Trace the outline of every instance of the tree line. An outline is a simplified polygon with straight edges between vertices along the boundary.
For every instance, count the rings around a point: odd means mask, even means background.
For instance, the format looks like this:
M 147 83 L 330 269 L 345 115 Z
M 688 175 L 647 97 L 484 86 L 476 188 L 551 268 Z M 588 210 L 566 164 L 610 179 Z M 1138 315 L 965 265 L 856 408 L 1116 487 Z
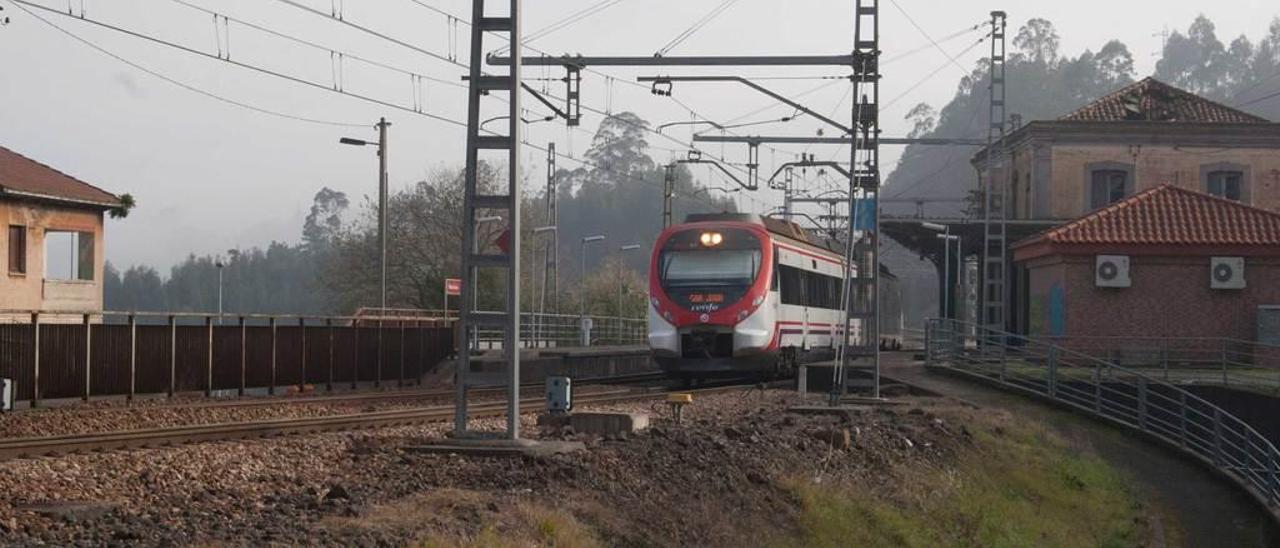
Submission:
M 576 313 L 585 306 L 593 314 L 638 317 L 644 315 L 647 290 L 646 272 L 653 239 L 661 229 L 664 169 L 648 155 L 647 121 L 626 111 L 604 119 L 584 156 L 584 167 L 557 170 L 557 182 L 560 294 L 554 294 L 552 283 L 542 295 L 545 257 L 552 239 L 549 232 L 534 234 L 532 229 L 553 224 L 547 215 L 545 181 L 529 181 L 522 191 L 522 309 Z M 298 243 L 279 242 L 215 255 L 189 255 L 164 277 L 153 266 L 137 265 L 121 270 L 108 263 L 104 280 L 105 308 L 112 310 L 216 312 L 221 269 L 223 309 L 226 313 L 350 314 L 360 307 L 377 306 L 380 300 L 376 202 L 368 199 L 356 204 L 342 192 L 323 187 L 316 193 Z M 388 201 L 388 307 L 438 309 L 444 306 L 443 280 L 461 276 L 463 167 L 434 170 L 422 180 L 392 193 Z M 690 212 L 734 211 L 734 202 L 711 194 L 681 165 L 676 171 L 674 213 L 677 221 Z M 505 280 L 490 271 L 479 279 L 481 309 L 503 309 Z M 481 162 L 476 176 L 485 192 L 495 193 L 507 182 L 503 167 Z M 491 251 L 508 221 L 482 224 L 478 239 L 483 251 Z M 586 248 L 587 281 L 583 283 L 581 238 L 588 235 L 603 235 L 607 238 Z M 620 246 L 638 243 L 640 250 L 621 253 Z M 481 214 L 506 215 L 497 210 Z M 448 305 L 456 309 L 457 296 Z

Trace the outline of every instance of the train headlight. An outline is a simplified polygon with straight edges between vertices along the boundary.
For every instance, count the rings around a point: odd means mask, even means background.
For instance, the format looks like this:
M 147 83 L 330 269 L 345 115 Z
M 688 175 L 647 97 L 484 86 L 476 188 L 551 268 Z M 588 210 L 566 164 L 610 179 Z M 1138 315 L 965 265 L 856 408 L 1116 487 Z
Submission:
M 651 304 L 654 308 L 658 308 L 659 306 L 659 302 L 657 298 L 655 297 L 651 297 L 650 300 Z
M 748 314 L 747 310 L 744 309 L 739 312 L 737 318 L 739 322 L 743 321 L 747 318 Z
M 702 245 L 708 247 L 717 246 L 723 242 L 723 235 L 718 232 L 703 232 L 700 236 L 699 240 Z
M 756 307 L 760 306 L 763 302 L 764 301 L 764 297 L 765 296 L 762 295 L 755 297 L 752 302 L 752 307 Z

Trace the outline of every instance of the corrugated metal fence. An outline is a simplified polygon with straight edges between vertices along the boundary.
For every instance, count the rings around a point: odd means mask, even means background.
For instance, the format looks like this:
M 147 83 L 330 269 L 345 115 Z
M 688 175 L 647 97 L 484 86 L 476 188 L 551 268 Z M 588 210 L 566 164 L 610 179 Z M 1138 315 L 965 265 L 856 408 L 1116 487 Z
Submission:
M 280 387 L 310 385 L 326 386 L 415 382 L 453 351 L 452 322 L 446 320 L 337 317 L 269 316 L 265 315 L 223 316 L 196 314 L 128 313 L 5 313 L 0 326 L 0 376 L 16 381 L 15 399 L 38 405 L 41 399 L 161 393 L 233 391 L 241 395 L 247 390 L 261 387 L 274 394 Z

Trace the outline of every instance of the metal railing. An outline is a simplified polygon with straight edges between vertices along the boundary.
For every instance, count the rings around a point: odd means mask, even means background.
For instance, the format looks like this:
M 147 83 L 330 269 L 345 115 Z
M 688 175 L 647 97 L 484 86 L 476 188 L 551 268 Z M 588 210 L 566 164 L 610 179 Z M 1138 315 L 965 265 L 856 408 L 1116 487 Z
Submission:
M 1143 337 L 1081 336 L 1059 337 L 1048 336 L 1037 338 L 1114 364 L 1161 378 L 1166 381 L 1182 384 L 1214 384 L 1274 393 L 1280 392 L 1280 346 L 1238 339 L 1209 337 Z
M 583 333 L 581 327 L 581 319 L 578 315 L 521 313 L 521 347 L 528 348 L 583 347 Z M 600 316 L 591 316 L 592 327 L 588 346 L 607 345 L 647 345 L 647 320 L 643 318 L 624 318 Z M 491 349 L 500 348 L 502 343 L 502 331 L 498 329 L 479 330 L 478 343 L 481 349 Z
M 948 319 L 930 319 L 926 328 L 926 362 L 932 366 L 942 366 L 1014 389 L 1045 397 L 1086 413 L 1147 433 L 1208 463 L 1247 490 L 1253 496 L 1273 510 L 1280 492 L 1280 451 L 1250 425 L 1208 401 L 1154 375 L 1128 368 L 1042 339 L 1031 338 Z
M 0 310 L 0 376 L 16 381 L 16 399 L 37 407 L 43 399 L 123 395 L 129 398 L 148 393 L 175 395 L 180 392 L 202 392 L 206 395 L 241 395 L 260 388 L 271 394 L 281 387 L 321 385 L 333 390 L 335 385 L 370 383 L 377 387 L 388 381 L 400 386 L 417 379 L 454 351 L 451 322 L 417 318 L 243 314 L 213 314 L 174 312 L 30 311 Z

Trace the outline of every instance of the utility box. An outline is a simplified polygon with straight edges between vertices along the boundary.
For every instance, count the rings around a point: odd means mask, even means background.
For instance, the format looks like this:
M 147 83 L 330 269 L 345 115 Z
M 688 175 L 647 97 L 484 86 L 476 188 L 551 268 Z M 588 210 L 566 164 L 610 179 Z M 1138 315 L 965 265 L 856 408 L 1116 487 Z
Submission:
M 572 382 L 569 377 L 561 376 L 549 376 L 546 380 L 547 404 L 547 411 L 553 415 L 561 415 L 566 414 L 572 409 Z
M 14 383 L 12 379 L 0 378 L 0 412 L 8 411 L 12 411 L 14 406 Z

